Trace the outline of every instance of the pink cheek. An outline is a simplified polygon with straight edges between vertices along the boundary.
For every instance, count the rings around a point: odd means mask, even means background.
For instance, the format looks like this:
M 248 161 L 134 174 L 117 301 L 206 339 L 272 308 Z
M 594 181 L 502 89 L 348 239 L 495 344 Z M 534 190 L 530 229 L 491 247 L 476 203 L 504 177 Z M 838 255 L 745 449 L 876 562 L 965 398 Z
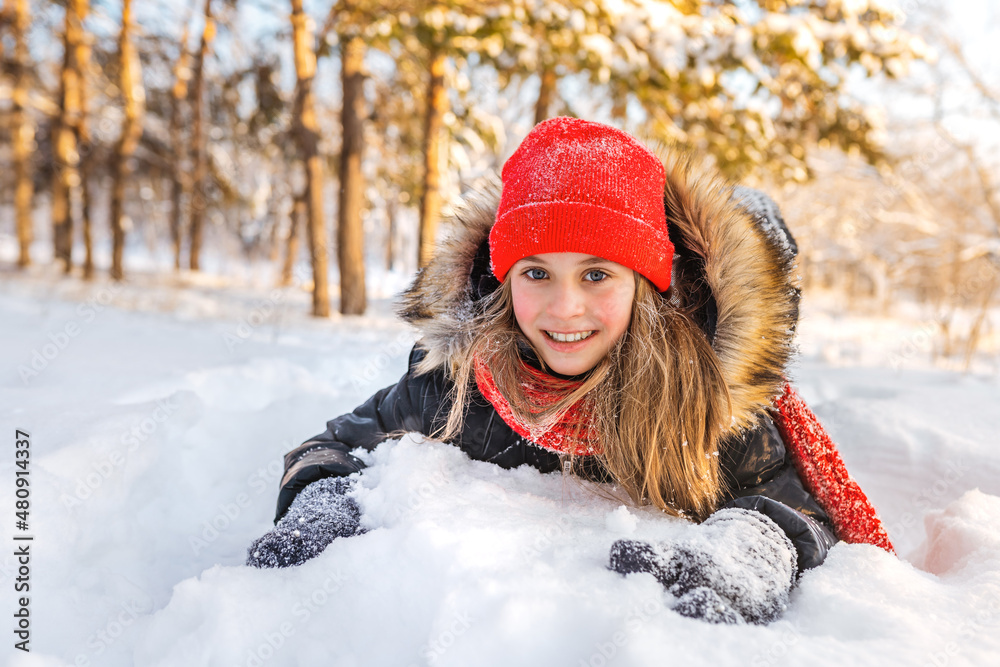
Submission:
M 610 300 L 602 304 L 598 311 L 598 317 L 602 325 L 609 330 L 613 330 L 617 328 L 616 324 L 620 318 L 620 309 L 614 300 Z
M 609 299 L 603 306 L 599 312 L 599 318 L 602 324 L 609 333 L 616 335 L 622 333 L 627 329 L 631 311 L 631 302 L 623 304 L 623 300 L 619 294 L 617 298 Z
M 535 300 L 524 294 L 519 294 L 515 292 L 513 295 L 513 307 L 515 318 L 522 329 L 526 331 L 529 327 L 537 318 L 538 306 Z

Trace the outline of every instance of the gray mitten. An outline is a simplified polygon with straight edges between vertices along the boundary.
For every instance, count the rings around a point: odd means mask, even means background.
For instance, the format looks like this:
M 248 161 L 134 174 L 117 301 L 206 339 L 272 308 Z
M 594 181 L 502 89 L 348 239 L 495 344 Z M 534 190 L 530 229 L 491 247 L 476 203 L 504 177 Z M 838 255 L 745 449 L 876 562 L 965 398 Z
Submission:
M 796 571 L 796 552 L 789 538 L 769 517 L 751 510 L 728 507 L 710 516 L 690 538 L 674 543 L 652 544 L 631 540 L 619 540 L 612 545 L 609 568 L 619 573 L 650 572 L 678 600 L 674 609 L 683 615 L 716 623 L 767 623 L 778 617 L 785 608 Z
M 248 549 L 247 565 L 260 568 L 286 567 L 300 564 L 318 555 L 336 538 L 353 536 L 367 532 L 360 525 L 361 511 L 356 501 L 347 494 L 354 486 L 347 479 L 338 477 L 319 480 L 308 485 L 297 495 L 286 513 L 273 529 L 255 541 Z

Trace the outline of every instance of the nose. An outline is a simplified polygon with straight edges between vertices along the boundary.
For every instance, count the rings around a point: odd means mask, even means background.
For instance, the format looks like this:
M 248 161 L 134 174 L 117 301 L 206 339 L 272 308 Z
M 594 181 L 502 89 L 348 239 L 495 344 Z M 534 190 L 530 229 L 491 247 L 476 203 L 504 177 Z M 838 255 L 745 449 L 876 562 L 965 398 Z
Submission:
M 580 286 L 573 281 L 562 281 L 554 285 L 547 307 L 547 311 L 550 316 L 557 320 L 569 322 L 585 313 L 585 296 Z

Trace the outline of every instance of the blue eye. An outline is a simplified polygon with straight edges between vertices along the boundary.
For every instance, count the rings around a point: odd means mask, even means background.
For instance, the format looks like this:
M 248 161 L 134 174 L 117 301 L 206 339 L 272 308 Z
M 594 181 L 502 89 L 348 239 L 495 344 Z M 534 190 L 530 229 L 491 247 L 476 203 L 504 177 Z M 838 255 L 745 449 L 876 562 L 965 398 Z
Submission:
M 586 275 L 586 280 L 594 282 L 599 282 L 605 279 L 609 275 L 601 270 L 593 269 L 595 270 L 588 271 Z
M 523 273 L 531 280 L 541 280 L 547 277 L 546 271 L 538 268 L 530 268 Z

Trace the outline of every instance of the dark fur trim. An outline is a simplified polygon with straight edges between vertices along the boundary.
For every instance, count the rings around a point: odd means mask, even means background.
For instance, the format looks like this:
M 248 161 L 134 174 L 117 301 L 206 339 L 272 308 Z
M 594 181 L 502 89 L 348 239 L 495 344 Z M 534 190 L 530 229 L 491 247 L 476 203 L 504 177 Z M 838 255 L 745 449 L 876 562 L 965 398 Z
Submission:
M 792 341 L 797 318 L 797 289 L 793 280 L 794 258 L 775 237 L 766 234 L 752 212 L 735 197 L 733 187 L 707 166 L 694 164 L 681 156 L 667 151 L 661 155 L 666 171 L 665 202 L 668 222 L 683 238 L 684 245 L 703 260 L 703 274 L 693 276 L 687 271 L 676 274 L 673 290 L 684 291 L 690 282 L 702 281 L 710 288 L 719 317 L 712 342 L 731 395 L 735 429 L 755 424 L 757 416 L 771 404 L 771 398 L 781 392 L 785 368 L 793 351 Z M 475 311 L 469 275 L 477 251 L 488 237 L 499 202 L 499 186 L 495 182 L 483 193 L 469 197 L 449 222 L 453 229 L 449 239 L 439 246 L 431 263 L 419 273 L 411 287 L 403 293 L 398 312 L 402 318 L 417 327 L 422 335 L 421 345 L 429 351 L 421 366 L 423 370 L 447 365 L 455 352 L 471 344 L 474 333 L 469 326 Z
M 752 215 L 733 195 L 733 187 L 704 165 L 695 165 L 678 155 L 667 155 L 663 158 L 667 175 L 665 191 L 668 224 L 676 226 L 687 246 L 704 259 L 704 278 L 716 302 L 718 317 L 713 344 L 731 395 L 734 426 L 742 428 L 755 423 L 757 415 L 771 404 L 771 398 L 781 392 L 785 368 L 793 351 L 793 339 L 798 312 L 798 291 L 793 279 L 794 256 L 781 248 L 776 237 L 767 235 Z

